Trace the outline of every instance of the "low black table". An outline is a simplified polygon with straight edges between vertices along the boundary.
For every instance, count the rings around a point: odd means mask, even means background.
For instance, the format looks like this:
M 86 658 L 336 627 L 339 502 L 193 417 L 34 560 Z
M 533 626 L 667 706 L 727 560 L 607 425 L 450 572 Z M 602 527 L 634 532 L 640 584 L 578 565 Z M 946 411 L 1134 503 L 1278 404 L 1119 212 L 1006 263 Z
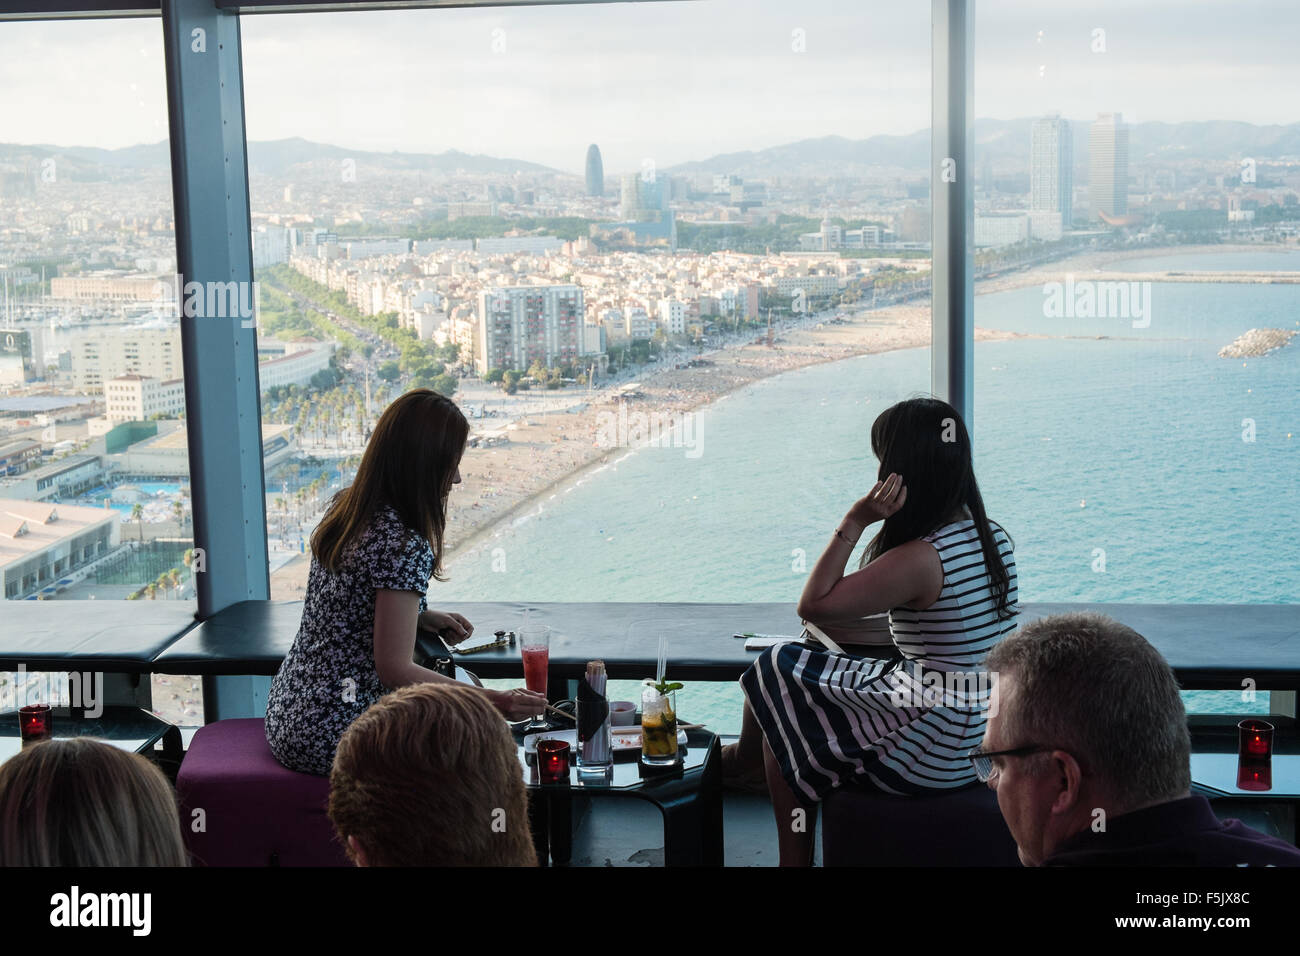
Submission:
M 109 705 L 103 708 L 103 713 L 97 718 L 69 716 L 67 709 L 54 708 L 52 716 L 54 739 L 69 739 L 79 737 L 98 738 L 127 751 L 149 755 L 159 741 L 163 741 L 164 758 L 179 764 L 182 754 L 181 738 L 179 728 L 139 708 L 128 706 Z M 21 752 L 22 745 L 17 711 L 0 713 L 0 764 Z
M 608 775 L 598 776 L 578 772 L 574 753 L 570 753 L 570 773 L 568 783 L 541 784 L 534 753 L 525 753 L 524 732 L 517 730 L 515 736 L 529 794 L 529 817 L 539 864 L 546 866 L 549 859 L 563 866 L 571 860 L 573 796 L 636 798 L 653 804 L 661 811 L 664 822 L 665 866 L 723 866 L 724 860 L 722 781 L 719 737 L 707 730 L 687 730 L 687 743 L 679 748 L 680 761 L 675 767 L 663 768 L 642 766 L 638 751 L 617 754 Z

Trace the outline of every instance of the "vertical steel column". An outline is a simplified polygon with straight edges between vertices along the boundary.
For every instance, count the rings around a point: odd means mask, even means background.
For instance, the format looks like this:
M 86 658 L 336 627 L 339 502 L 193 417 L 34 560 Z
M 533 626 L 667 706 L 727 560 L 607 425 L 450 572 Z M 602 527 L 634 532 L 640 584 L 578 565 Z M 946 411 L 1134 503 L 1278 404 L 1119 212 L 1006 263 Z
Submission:
M 195 546 L 203 551 L 205 570 L 195 576 L 200 620 L 238 601 L 269 598 L 269 577 L 265 530 L 265 503 L 256 342 L 251 317 L 230 306 L 229 290 L 236 290 L 235 302 L 251 302 L 253 287 L 239 17 L 219 11 L 212 0 L 162 0 L 178 267 L 183 285 L 179 291 L 190 474 L 193 499 Z M 235 713 L 247 713 L 254 697 L 251 678 L 205 679 L 205 709 L 210 720 L 233 714 L 219 704 L 224 689 Z M 203 297 L 197 310 L 188 309 L 191 290 Z
M 973 439 L 973 173 L 973 60 L 974 0 L 932 0 L 932 142 L 931 161 L 932 235 L 932 390 L 935 396 L 949 402 L 960 412 Z

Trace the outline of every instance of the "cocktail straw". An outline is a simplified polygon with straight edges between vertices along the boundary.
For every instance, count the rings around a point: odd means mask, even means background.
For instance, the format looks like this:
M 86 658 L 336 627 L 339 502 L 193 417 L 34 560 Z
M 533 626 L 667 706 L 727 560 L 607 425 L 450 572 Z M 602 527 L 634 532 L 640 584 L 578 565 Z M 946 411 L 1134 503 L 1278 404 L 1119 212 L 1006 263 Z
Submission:
M 665 634 L 661 633 L 659 639 L 658 661 L 657 672 L 657 683 L 661 684 L 664 682 L 666 667 L 666 648 L 667 638 Z

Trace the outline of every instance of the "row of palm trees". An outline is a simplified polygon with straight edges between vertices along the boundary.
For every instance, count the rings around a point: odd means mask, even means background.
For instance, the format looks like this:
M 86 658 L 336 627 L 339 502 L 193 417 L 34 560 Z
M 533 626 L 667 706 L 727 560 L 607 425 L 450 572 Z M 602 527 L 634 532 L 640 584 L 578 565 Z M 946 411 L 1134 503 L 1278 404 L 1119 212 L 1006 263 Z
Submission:
M 316 479 L 292 493 L 292 499 L 299 524 L 303 521 L 309 510 L 314 511 L 319 509 L 324 492 L 328 490 L 330 483 L 330 476 L 323 471 Z M 288 514 L 289 500 L 282 496 L 275 499 L 275 507 L 282 517 L 282 528 L 284 519 Z
M 345 437 L 351 439 L 350 444 L 359 445 L 363 442 L 368 424 L 363 395 L 353 381 L 329 389 L 318 391 L 291 386 L 275 397 L 265 396 L 263 403 L 263 419 L 269 423 L 293 425 L 295 438 L 301 443 L 305 436 L 320 446 L 332 438 L 336 446 L 341 446 Z M 389 392 L 383 385 L 372 388 L 372 407 L 383 408 Z

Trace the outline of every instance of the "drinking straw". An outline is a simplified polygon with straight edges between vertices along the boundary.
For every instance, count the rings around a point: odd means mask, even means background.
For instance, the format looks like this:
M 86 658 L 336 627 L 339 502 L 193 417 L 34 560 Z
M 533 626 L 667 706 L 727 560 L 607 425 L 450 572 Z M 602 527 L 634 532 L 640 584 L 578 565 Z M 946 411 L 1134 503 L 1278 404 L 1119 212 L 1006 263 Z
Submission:
M 664 680 L 666 668 L 666 647 L 667 639 L 666 635 L 661 632 L 659 639 L 659 647 L 657 673 L 657 683 L 662 684 Z

